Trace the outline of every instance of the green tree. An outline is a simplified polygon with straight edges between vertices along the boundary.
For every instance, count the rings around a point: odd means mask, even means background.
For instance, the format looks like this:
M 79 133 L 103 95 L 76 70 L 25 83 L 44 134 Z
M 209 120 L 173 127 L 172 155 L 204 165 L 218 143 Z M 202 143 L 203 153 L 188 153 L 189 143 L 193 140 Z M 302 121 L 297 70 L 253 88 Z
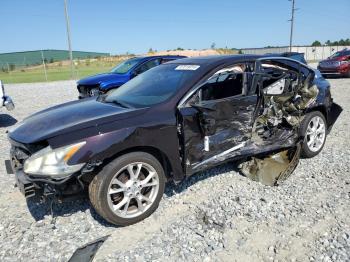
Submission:
M 10 71 L 14 71 L 16 68 L 15 64 L 9 64 L 9 67 Z
M 332 42 L 329 40 L 328 39 L 325 43 L 325 45 L 329 45 L 328 46 L 332 45 Z
M 216 45 L 216 43 L 214 41 L 211 45 L 211 49 L 215 49 Z
M 322 45 L 320 41 L 317 40 L 313 42 L 311 46 L 321 46 Z
M 342 40 L 339 40 L 339 45 L 346 45 L 346 43 L 344 39 L 340 39 Z

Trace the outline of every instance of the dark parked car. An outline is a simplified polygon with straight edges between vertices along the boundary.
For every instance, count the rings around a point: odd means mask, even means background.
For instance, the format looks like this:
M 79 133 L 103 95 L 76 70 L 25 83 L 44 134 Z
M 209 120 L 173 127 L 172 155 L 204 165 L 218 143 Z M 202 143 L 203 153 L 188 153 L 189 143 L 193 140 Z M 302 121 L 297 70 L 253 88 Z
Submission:
M 345 48 L 344 50 L 337 52 L 325 60 L 321 61 L 320 62 L 318 66 L 319 71 L 325 76 L 337 76 L 350 77 L 350 50 L 346 49 Z
M 14 171 L 18 187 L 26 197 L 53 195 L 62 198 L 88 189 L 90 201 L 99 214 L 109 222 L 120 225 L 128 225 L 140 221 L 155 211 L 162 197 L 166 181 L 180 182 L 186 177 L 224 162 L 243 158 L 247 160 L 241 171 L 256 180 L 275 185 L 290 175 L 298 163 L 300 152 L 306 157 L 313 157 L 323 149 L 327 134 L 341 110 L 332 100 L 328 81 L 307 66 L 291 59 L 257 56 L 235 55 L 180 59 L 158 66 L 138 76 L 109 94 L 59 105 L 35 114 L 27 118 L 15 129 L 9 132 L 8 137 L 11 144 L 11 161 L 7 161 L 8 172 Z
M 185 56 L 167 56 L 157 56 L 137 57 L 129 59 L 121 63 L 111 70 L 111 72 L 87 77 L 78 81 L 77 86 L 79 93 L 79 98 L 84 98 L 98 95 L 103 94 L 111 90 L 119 87 L 134 77 L 154 67 L 167 62 L 172 61 L 177 59 L 186 58 Z
M 1 103 L 2 107 L 4 107 L 8 110 L 10 111 L 14 109 L 14 107 L 15 107 L 13 102 L 11 98 L 10 97 L 5 95 L 5 90 L 1 80 L 0 81 L 0 93 Z
M 284 57 L 288 58 L 293 59 L 306 65 L 307 65 L 307 61 L 305 60 L 304 53 L 294 52 L 284 52 L 282 53 L 271 53 L 267 54 L 268 56 Z

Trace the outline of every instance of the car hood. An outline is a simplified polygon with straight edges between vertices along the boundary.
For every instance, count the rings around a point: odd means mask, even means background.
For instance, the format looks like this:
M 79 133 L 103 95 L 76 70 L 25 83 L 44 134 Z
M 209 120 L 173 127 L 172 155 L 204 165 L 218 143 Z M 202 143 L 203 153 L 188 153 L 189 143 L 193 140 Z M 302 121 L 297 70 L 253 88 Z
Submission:
M 146 109 L 133 109 L 119 107 L 114 104 L 99 102 L 95 98 L 88 99 L 70 102 L 50 108 L 35 114 L 25 119 L 16 126 L 8 134 L 9 138 L 18 142 L 26 144 L 35 143 L 60 135 L 94 126 L 97 128 L 104 123 L 116 121 L 142 114 Z
M 100 74 L 87 77 L 82 79 L 78 81 L 78 85 L 99 85 L 102 87 L 107 86 L 113 84 L 121 85 L 128 81 L 130 77 L 126 74 L 121 74 L 123 75 L 112 73 L 103 73 L 105 74 Z

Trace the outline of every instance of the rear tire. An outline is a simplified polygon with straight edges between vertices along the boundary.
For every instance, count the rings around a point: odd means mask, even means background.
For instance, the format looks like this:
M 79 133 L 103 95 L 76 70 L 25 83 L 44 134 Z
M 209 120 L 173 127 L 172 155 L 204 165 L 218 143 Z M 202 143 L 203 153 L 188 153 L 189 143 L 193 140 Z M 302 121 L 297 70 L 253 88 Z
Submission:
M 327 132 L 327 123 L 323 114 L 319 111 L 314 111 L 307 114 L 303 120 L 300 129 L 301 135 L 305 137 L 302 148 L 301 155 L 305 158 L 311 158 L 319 154 L 322 150 L 326 140 Z
M 156 210 L 163 195 L 165 186 L 165 176 L 163 168 L 157 159 L 148 153 L 140 152 L 133 152 L 121 156 L 106 165 L 94 178 L 89 186 L 89 195 L 90 201 L 97 213 L 110 223 L 121 226 L 127 226 L 138 222 L 148 217 Z

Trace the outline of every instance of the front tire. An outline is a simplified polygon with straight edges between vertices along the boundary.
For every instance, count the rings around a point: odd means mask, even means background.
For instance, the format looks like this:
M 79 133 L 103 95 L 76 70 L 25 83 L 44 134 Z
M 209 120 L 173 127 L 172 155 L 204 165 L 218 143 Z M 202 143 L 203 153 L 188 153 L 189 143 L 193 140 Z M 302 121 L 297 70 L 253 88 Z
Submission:
M 324 116 L 320 111 L 314 111 L 307 114 L 303 120 L 300 131 L 304 138 L 304 142 L 302 148 L 301 155 L 306 158 L 311 158 L 319 154 L 322 150 L 326 140 L 327 130 L 327 123 Z
M 165 184 L 165 176 L 163 168 L 157 159 L 148 153 L 140 152 L 133 152 L 121 156 L 106 165 L 94 178 L 90 184 L 89 189 L 89 194 L 90 202 L 97 212 L 100 215 L 110 223 L 121 226 L 127 226 L 138 222 L 150 216 L 157 208 L 164 192 Z

